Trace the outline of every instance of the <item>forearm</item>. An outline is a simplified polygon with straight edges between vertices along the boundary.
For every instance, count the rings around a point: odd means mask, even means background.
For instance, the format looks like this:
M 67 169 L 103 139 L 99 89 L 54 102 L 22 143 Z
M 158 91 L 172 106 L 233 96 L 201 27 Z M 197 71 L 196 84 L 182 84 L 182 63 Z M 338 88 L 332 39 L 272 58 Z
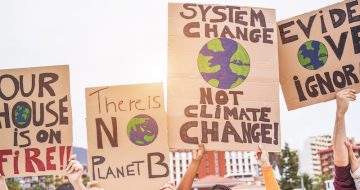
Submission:
M 334 161 L 336 166 L 340 167 L 347 166 L 349 163 L 348 155 L 348 151 L 344 143 L 347 139 L 346 135 L 345 122 L 345 115 L 337 112 L 336 115 L 335 126 L 333 134 L 333 138 L 334 156 Z
M 196 176 L 198 168 L 199 168 L 200 162 L 201 161 L 193 160 L 190 165 L 182 179 L 177 189 L 178 190 L 191 190 L 193 182 Z
M 271 166 L 265 166 L 267 167 L 262 167 L 262 170 L 265 183 L 266 190 L 280 190 L 280 188 L 277 181 L 275 177 L 275 175 L 273 171 Z

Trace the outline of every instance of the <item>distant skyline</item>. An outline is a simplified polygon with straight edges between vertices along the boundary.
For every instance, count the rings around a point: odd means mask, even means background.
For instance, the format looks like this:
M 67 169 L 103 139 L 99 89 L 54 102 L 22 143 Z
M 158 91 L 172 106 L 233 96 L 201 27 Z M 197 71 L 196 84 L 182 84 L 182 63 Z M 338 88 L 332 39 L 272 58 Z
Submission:
M 0 22 L 1 26 L 0 35 L 0 69 L 66 64 L 70 64 L 71 84 L 71 96 L 73 117 L 74 145 L 87 148 L 86 135 L 85 88 L 89 87 L 157 82 L 166 82 L 167 48 L 167 1 L 153 1 L 143 0 L 127 1 L 109 0 L 105 1 L 95 0 L 74 0 L 50 1 L 46 0 L 28 1 L 14 0 L 10 1 L 0 1 Z M 282 143 L 288 142 L 292 148 L 302 149 L 305 139 L 311 136 L 328 134 L 332 136 L 336 106 L 334 101 L 311 106 L 293 111 L 287 111 L 283 96 L 280 91 L 281 125 Z M 270 8 L 276 9 L 278 21 L 339 2 L 336 0 L 319 1 L 307 0 L 296 1 L 282 0 L 234 0 L 230 1 L 210 0 L 179 0 L 176 2 L 189 2 L 213 4 L 223 4 Z M 347 131 L 348 136 L 360 141 L 360 104 L 358 99 L 355 103 L 351 103 L 346 119 Z

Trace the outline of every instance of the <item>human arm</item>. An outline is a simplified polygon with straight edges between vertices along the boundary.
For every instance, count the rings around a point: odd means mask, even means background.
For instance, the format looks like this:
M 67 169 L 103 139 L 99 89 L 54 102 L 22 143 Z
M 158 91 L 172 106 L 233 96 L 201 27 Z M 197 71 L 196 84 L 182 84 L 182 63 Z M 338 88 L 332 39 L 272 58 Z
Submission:
M 7 184 L 6 183 L 5 176 L 2 176 L 0 173 L 0 190 L 8 190 Z
M 349 101 L 355 101 L 356 99 L 355 91 L 351 89 L 344 89 L 346 90 L 342 90 L 336 94 L 336 99 L 337 107 L 336 114 L 335 125 L 333 133 L 333 137 L 334 157 L 334 164 L 339 167 L 344 167 L 348 165 L 349 165 L 349 160 L 348 151 L 344 143 L 347 140 L 345 126 L 345 115 L 348 109 Z
M 351 172 L 353 172 L 353 173 L 357 170 L 359 169 L 360 165 L 358 159 L 357 160 L 356 156 L 353 151 L 352 145 L 349 141 L 345 141 L 345 144 L 348 152 L 350 165 L 351 165 Z
M 178 190 L 191 190 L 192 185 L 197 173 L 197 171 L 199 167 L 204 154 L 205 154 L 205 149 L 204 144 L 198 144 L 199 148 L 197 150 L 193 150 L 192 153 L 192 161 L 190 165 L 180 183 L 177 189 Z
M 68 164 L 65 169 L 66 170 L 68 179 L 70 183 L 71 183 L 75 190 L 87 190 L 85 186 L 82 183 L 82 177 L 84 169 L 82 165 L 80 163 L 76 158 L 76 155 L 72 155 L 69 160 L 68 163 Z
M 267 151 L 263 149 L 262 145 L 260 143 L 256 152 L 256 158 L 258 162 L 262 169 L 264 179 L 265 183 L 266 190 L 280 190 L 280 188 L 277 181 L 276 180 L 275 175 L 269 161 L 269 155 Z

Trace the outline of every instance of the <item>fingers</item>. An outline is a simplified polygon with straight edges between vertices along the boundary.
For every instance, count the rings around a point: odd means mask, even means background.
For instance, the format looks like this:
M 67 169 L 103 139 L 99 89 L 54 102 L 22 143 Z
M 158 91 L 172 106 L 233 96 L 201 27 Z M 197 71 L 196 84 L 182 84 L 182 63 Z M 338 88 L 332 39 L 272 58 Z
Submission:
M 160 190 L 173 190 L 175 186 L 174 182 L 172 181 L 170 181 L 168 182 L 161 187 Z
M 88 182 L 86 188 L 91 188 L 96 186 L 97 184 L 98 186 L 98 182 L 96 181 L 90 181 L 92 182 Z
M 196 150 L 192 150 L 192 158 L 197 158 L 197 151 Z
M 349 159 L 352 160 L 356 160 L 357 159 L 356 156 L 353 151 L 352 145 L 349 141 L 345 141 L 345 144 L 348 150 Z
M 352 146 L 350 142 L 348 141 L 346 141 L 344 142 L 348 150 L 348 151 L 352 149 Z
M 337 93 L 337 97 L 341 97 L 345 98 L 350 101 L 354 101 L 356 100 L 356 96 L 355 92 L 356 94 L 355 90 L 351 89 L 344 89 Z
M 75 160 L 70 160 L 68 164 L 65 169 L 67 171 L 75 164 L 76 164 L 77 161 Z
M 77 164 L 73 164 L 72 166 L 68 171 L 69 174 L 72 173 L 80 171 L 82 168 L 82 167 L 80 163 L 75 163 Z
M 173 187 L 175 187 L 175 181 L 169 181 L 168 184 L 169 184 Z
M 261 158 L 261 157 L 263 150 L 262 144 L 259 144 L 257 150 L 256 151 L 256 155 L 255 155 L 257 160 L 260 160 Z
M 66 169 L 66 170 L 69 174 L 75 172 L 81 171 L 82 170 L 82 166 L 79 161 L 75 160 L 71 160 L 68 165 Z
M 75 155 L 71 155 L 68 161 L 68 164 L 65 168 L 65 170 L 67 170 L 76 162 L 73 162 L 77 160 L 77 156 L 74 154 Z

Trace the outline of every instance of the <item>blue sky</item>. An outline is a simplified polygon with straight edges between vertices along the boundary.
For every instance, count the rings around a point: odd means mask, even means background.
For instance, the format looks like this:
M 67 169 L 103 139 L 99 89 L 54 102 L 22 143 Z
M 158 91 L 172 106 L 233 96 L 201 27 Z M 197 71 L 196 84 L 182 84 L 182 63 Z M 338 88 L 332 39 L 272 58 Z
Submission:
M 74 145 L 86 148 L 85 98 L 84 91 L 85 87 L 139 83 L 166 81 L 167 41 L 167 1 L 153 0 L 134 0 L 130 1 L 108 0 L 64 0 L 60 1 L 36 0 L 29 0 L 25 1 L 15 0 L 8 1 L 2 0 L 0 6 L 0 69 L 63 64 L 69 64 L 71 71 L 71 95 L 73 109 Z M 286 108 L 284 100 L 281 93 L 281 120 L 282 140 L 289 142 L 292 147 L 301 148 L 305 139 L 310 136 L 321 134 L 332 134 L 335 112 L 335 102 L 333 101 L 289 112 Z M 332 4 L 339 1 L 331 0 L 322 1 L 306 0 L 297 1 L 282 0 L 236 0 L 229 1 L 211 0 L 204 1 L 196 0 L 188 1 L 189 2 L 227 4 L 271 8 L 276 8 L 278 21 L 284 19 Z M 348 134 L 360 140 L 360 127 L 358 114 L 360 110 L 360 104 L 359 100 L 351 105 L 347 119 Z M 186 2 L 180 0 L 176 2 Z

